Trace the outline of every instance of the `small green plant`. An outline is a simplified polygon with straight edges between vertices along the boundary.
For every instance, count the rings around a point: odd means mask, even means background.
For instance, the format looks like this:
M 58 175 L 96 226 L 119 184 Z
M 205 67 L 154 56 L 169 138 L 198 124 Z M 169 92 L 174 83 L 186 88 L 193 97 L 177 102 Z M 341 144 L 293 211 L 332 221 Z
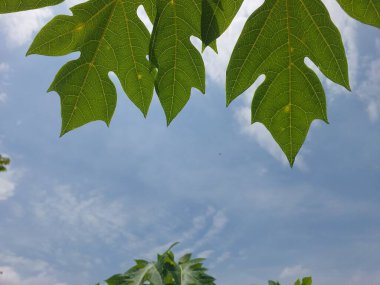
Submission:
M 6 165 L 7 167 L 10 163 L 10 159 L 2 156 L 1 154 L 0 156 L 0 172 L 3 172 L 7 170 Z
M 114 275 L 105 281 L 107 285 L 216 285 L 215 278 L 207 274 L 207 269 L 203 265 L 204 258 L 197 258 L 193 259 L 191 253 L 185 254 L 177 262 L 171 249 L 179 243 L 175 243 L 167 250 L 162 254 L 157 254 L 157 261 L 135 260 L 137 264 L 124 273 Z M 312 285 L 312 277 L 306 277 L 301 281 L 297 280 L 294 285 Z M 277 282 L 269 281 L 269 285 L 281 285 Z
M 206 273 L 207 270 L 202 263 L 205 259 L 199 258 L 192 259 L 192 254 L 186 254 L 176 261 L 173 252 L 170 250 L 178 243 L 175 243 L 167 250 L 162 254 L 157 254 L 157 261 L 135 260 L 136 265 L 123 274 L 117 274 L 105 281 L 107 285 L 215 285 L 215 279 Z

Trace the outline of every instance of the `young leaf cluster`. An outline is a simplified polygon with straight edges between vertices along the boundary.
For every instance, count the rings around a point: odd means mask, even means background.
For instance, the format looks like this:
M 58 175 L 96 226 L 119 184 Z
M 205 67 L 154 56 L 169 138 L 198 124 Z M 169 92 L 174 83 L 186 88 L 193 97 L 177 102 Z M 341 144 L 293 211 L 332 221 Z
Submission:
M 204 258 L 192 258 L 192 254 L 186 254 L 176 261 L 172 250 L 172 248 L 179 243 L 175 243 L 167 250 L 162 254 L 157 254 L 157 261 L 135 260 L 136 265 L 134 266 L 124 273 L 115 275 L 104 281 L 108 285 L 215 285 L 215 278 L 214 278 L 207 274 L 207 270 L 203 265 Z M 294 285 L 312 285 L 312 277 L 307 277 L 301 281 L 297 280 Z M 277 282 L 269 281 L 269 285 L 281 285 Z
M 199 258 L 193 259 L 191 254 L 186 254 L 177 261 L 176 261 L 173 253 L 171 250 L 175 244 L 162 254 L 157 254 L 157 261 L 136 260 L 136 265 L 131 268 L 125 273 L 115 275 L 105 281 L 107 285 L 215 285 L 214 278 L 207 274 L 207 270 L 202 263 L 205 259 Z
M 209 47 L 217 51 L 217 40 L 226 30 L 241 7 L 243 0 L 90 0 L 71 8 L 72 15 L 58 15 L 42 29 L 33 42 L 27 54 L 60 56 L 79 51 L 80 57 L 64 65 L 58 73 L 49 89 L 58 93 L 61 98 L 62 135 L 89 122 L 100 120 L 110 124 L 117 102 L 116 88 L 108 76 L 113 71 L 119 80 L 125 93 L 146 117 L 155 91 L 158 97 L 169 125 L 181 111 L 189 100 L 193 88 L 206 93 L 205 68 L 201 53 L 190 41 L 191 36 L 201 39 L 204 48 Z M 322 0 L 265 0 L 264 4 L 251 14 L 247 21 L 231 56 L 226 73 L 226 101 L 228 105 L 243 93 L 263 74 L 265 79 L 255 92 L 252 102 L 252 123 L 259 122 L 265 125 L 288 158 L 291 165 L 304 142 L 312 122 L 317 119 L 328 122 L 324 88 L 316 74 L 304 62 L 308 57 L 327 78 L 350 90 L 347 60 L 340 33 L 332 21 Z M 380 28 L 380 0 L 335 0 L 352 17 L 367 24 Z M 0 13 L 7 13 L 39 8 L 59 4 L 65 0 L 1 0 Z M 140 5 L 144 8 L 153 24 L 153 30 L 151 34 L 136 13 Z

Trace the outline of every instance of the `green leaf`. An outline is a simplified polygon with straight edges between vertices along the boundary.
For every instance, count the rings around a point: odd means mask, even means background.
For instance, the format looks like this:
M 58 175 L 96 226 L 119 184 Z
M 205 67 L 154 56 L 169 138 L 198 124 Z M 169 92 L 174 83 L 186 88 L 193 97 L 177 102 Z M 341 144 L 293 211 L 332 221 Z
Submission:
M 202 40 L 205 45 L 208 46 L 211 44 L 224 33 L 236 15 L 242 4 L 244 0 L 202 0 Z
M 65 0 L 1 0 L 0 3 L 0 14 L 7 13 L 22 11 L 29 10 L 50 6 L 56 5 L 63 2 Z
M 157 13 L 152 35 L 150 56 L 152 61 L 158 69 L 158 72 L 155 85 L 157 94 L 165 112 L 168 125 L 172 121 L 183 108 L 189 100 L 192 88 L 195 87 L 203 93 L 205 93 L 205 72 L 203 60 L 200 54 L 190 41 L 191 36 L 200 37 L 201 17 L 201 0 L 157 0 Z
M 55 91 L 61 96 L 62 118 L 62 135 L 91 121 L 102 120 L 109 126 L 115 108 L 117 99 L 116 90 L 108 75 L 112 70 L 117 76 L 125 92 L 131 100 L 142 112 L 146 116 L 153 96 L 154 80 L 150 64 L 146 57 L 149 51 L 150 34 L 137 15 L 137 8 L 143 4 L 147 7 L 147 11 L 153 12 L 153 0 L 92 0 L 72 8 L 73 16 L 60 15 L 56 17 L 41 30 L 30 47 L 28 54 L 38 54 L 54 56 L 64 55 L 77 51 L 81 52 L 79 59 L 69 62 L 60 70 L 48 91 Z
M 364 23 L 380 28 L 380 0 L 337 0 L 341 7 L 352 17 Z
M 306 277 L 302 279 L 302 285 L 312 285 L 312 277 Z
M 326 8 L 320 0 L 267 0 L 261 7 L 254 12 L 248 20 L 233 52 L 227 71 L 227 105 L 252 85 L 260 75 L 264 74 L 266 78 L 263 84 L 257 90 L 252 101 L 252 123 L 261 122 L 267 127 L 288 158 L 290 164 L 293 165 L 295 158 L 303 143 L 313 120 L 318 119 L 328 122 L 326 108 L 326 100 L 323 88 L 316 74 L 304 64 L 305 57 L 310 58 L 326 76 L 335 82 L 349 89 L 348 70 L 346 57 L 340 33 L 332 22 Z
M 185 254 L 180 260 L 178 264 L 178 268 L 176 273 L 177 277 L 176 279 L 179 280 L 178 285 L 215 285 L 215 279 L 206 273 L 207 269 L 203 266 L 202 262 L 205 260 L 201 258 L 195 259 L 191 259 L 191 254 Z
M 125 281 L 126 277 L 121 274 L 118 274 L 116 275 L 115 275 L 111 277 L 105 281 L 107 285 L 121 285 L 126 282 Z
M 280 283 L 278 282 L 272 281 L 268 281 L 268 284 L 271 285 L 280 285 Z
M 125 285 L 144 285 L 145 281 L 149 281 L 151 285 L 163 285 L 164 283 L 161 276 L 159 269 L 156 263 L 154 262 L 147 262 L 143 263 L 140 261 L 137 265 L 130 269 L 125 275 L 124 283 L 121 284 Z
M 5 172 L 7 170 L 6 166 L 10 164 L 10 159 L 2 156 L 1 154 L 0 157 L 0 172 Z

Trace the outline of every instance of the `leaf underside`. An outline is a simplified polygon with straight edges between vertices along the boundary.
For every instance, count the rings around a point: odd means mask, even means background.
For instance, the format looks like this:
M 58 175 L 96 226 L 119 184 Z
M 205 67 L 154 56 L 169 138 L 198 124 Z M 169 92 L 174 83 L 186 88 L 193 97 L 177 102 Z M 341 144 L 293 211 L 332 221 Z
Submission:
M 200 38 L 201 30 L 201 0 L 156 0 L 157 12 L 151 41 L 150 52 L 151 61 L 154 63 L 158 70 L 155 86 L 158 97 L 165 112 L 168 125 L 174 119 L 183 108 L 188 101 L 193 87 L 205 94 L 205 72 L 204 63 L 199 52 L 190 41 L 190 37 L 193 36 Z
M 304 142 L 310 126 L 313 120 L 318 119 L 328 122 L 325 95 L 322 85 L 315 73 L 305 65 L 305 57 L 310 58 L 329 79 L 349 89 L 347 60 L 339 31 L 333 24 L 325 7 L 320 0 L 267 0 L 259 9 L 254 12 L 247 22 L 233 52 L 227 71 L 227 105 L 252 85 L 260 75 L 264 74 L 266 78 L 256 91 L 252 103 L 252 123 L 259 122 L 264 124 L 285 153 L 292 166 L 296 156 Z
M 4 13 L 8 13 L 22 11 L 35 9 L 50 6 L 56 5 L 61 3 L 65 0 L 1 0 L 0 3 L 0 14 Z
M 207 46 L 211 44 L 224 33 L 235 17 L 242 4 L 244 0 L 202 0 L 202 19 L 201 24 L 202 28 L 201 37 L 203 43 Z
M 380 28 L 380 0 L 337 0 L 340 5 L 349 15 L 358 20 L 364 23 Z
M 187 254 L 180 258 L 178 262 L 175 260 L 174 255 L 169 248 L 166 252 L 161 255 L 159 254 L 156 261 L 136 260 L 136 265 L 123 274 L 117 274 L 105 281 L 107 285 L 145 285 L 143 284 L 155 285 L 215 285 L 214 278 L 207 274 L 207 269 L 202 265 L 203 259 L 192 259 L 191 254 Z
M 103 120 L 108 126 L 115 109 L 117 97 L 115 87 L 109 77 L 109 72 L 115 72 L 125 92 L 136 106 L 146 115 L 153 96 L 154 78 L 148 58 L 150 36 L 148 31 L 137 15 L 137 6 L 151 4 L 149 1 L 137 0 L 92 0 L 72 8 L 73 16 L 59 15 L 47 24 L 36 37 L 27 54 L 37 54 L 53 56 L 65 55 L 77 51 L 81 52 L 80 58 L 64 65 L 57 75 L 49 90 L 57 92 L 61 96 L 62 118 L 62 135 L 91 121 Z
M 109 125 L 116 106 L 117 96 L 115 87 L 109 76 L 110 71 L 115 73 L 125 93 L 146 117 L 155 89 L 169 124 L 185 106 L 189 99 L 193 87 L 205 94 L 205 67 L 200 53 L 189 40 L 193 36 L 201 39 L 203 48 L 208 46 L 217 51 L 216 41 L 225 31 L 234 19 L 244 0 L 90 0 L 72 8 L 73 16 L 61 15 L 56 17 L 41 30 L 30 47 L 28 54 L 60 56 L 80 51 L 80 57 L 64 65 L 55 78 L 49 90 L 57 92 L 61 98 L 62 126 L 61 135 L 92 121 L 100 120 Z M 325 95 L 321 82 L 313 71 L 305 65 L 305 59 L 309 58 L 327 78 L 349 89 L 348 70 L 346 57 L 340 34 L 332 22 L 328 12 L 321 0 L 266 0 L 262 6 L 254 12 L 248 20 L 232 54 L 227 71 L 227 106 L 250 87 L 263 74 L 266 80 L 257 88 L 252 101 L 252 123 L 259 122 L 266 126 L 286 155 L 291 165 L 304 142 L 311 124 L 316 118 L 328 122 Z M 380 28 L 380 0 L 337 0 L 341 7 L 356 20 Z M 65 0 L 0 0 L 0 14 L 40 8 L 59 4 Z M 154 26 L 152 36 L 137 15 L 137 10 L 142 4 Z

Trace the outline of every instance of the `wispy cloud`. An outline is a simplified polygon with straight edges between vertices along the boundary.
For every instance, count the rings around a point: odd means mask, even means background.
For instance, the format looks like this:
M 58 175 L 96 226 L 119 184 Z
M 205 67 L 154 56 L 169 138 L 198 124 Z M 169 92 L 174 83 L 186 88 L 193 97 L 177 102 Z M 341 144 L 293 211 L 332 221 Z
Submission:
M 285 279 L 291 279 L 291 281 L 294 281 L 296 279 L 308 276 L 310 276 L 310 270 L 301 265 L 296 265 L 294 266 L 286 267 L 282 270 L 280 274 L 280 278 Z
M 364 66 L 364 79 L 359 86 L 357 93 L 360 98 L 367 104 L 367 110 L 370 120 L 374 122 L 378 121 L 380 113 L 380 97 L 379 93 L 380 87 L 380 38 L 377 38 L 375 42 L 375 50 L 377 50 L 377 54 L 374 56 L 369 58 Z
M 0 103 L 5 103 L 7 99 L 8 96 L 6 92 L 5 94 L 4 88 L 6 88 L 3 86 L 7 85 L 8 74 L 10 69 L 10 68 L 9 64 L 4 62 L 0 62 Z
M 46 225 L 53 225 L 57 223 L 61 224 L 62 236 L 71 240 L 90 240 L 96 236 L 106 241 L 110 242 L 122 235 L 129 220 L 129 216 L 122 202 L 117 200 L 111 201 L 96 193 L 92 192 L 82 195 L 69 186 L 57 186 L 46 198 L 34 203 L 34 212 L 38 221 Z
M 205 258 L 211 255 L 214 251 L 210 249 L 211 245 L 210 244 L 224 229 L 228 220 L 223 211 L 221 210 L 217 210 L 213 207 L 209 206 L 204 214 L 195 216 L 192 221 L 192 227 L 189 228 L 182 232 L 178 232 L 178 228 L 182 225 L 174 225 L 172 232 L 168 233 L 168 237 L 171 241 L 166 244 L 157 245 L 143 255 L 149 257 L 155 256 L 155 254 L 164 250 L 174 242 L 179 241 L 183 245 L 192 245 L 185 248 L 182 248 L 176 253 L 180 256 L 186 253 L 192 252 L 197 254 L 197 255 Z
M 16 177 L 13 171 L 9 171 L 4 173 L 0 173 L 0 202 L 5 201 L 9 199 L 14 195 L 16 188 Z
M 18 47 L 27 44 L 31 41 L 33 36 L 53 15 L 53 10 L 49 8 L 41 9 L 10 14 L 2 15 L 0 17 L 0 30 L 5 36 L 7 44 L 11 47 Z
M 50 265 L 45 262 L 38 260 L 34 260 L 26 258 L 9 253 L 0 253 L 0 285 L 66 285 L 66 283 L 59 282 L 57 276 L 57 272 Z

